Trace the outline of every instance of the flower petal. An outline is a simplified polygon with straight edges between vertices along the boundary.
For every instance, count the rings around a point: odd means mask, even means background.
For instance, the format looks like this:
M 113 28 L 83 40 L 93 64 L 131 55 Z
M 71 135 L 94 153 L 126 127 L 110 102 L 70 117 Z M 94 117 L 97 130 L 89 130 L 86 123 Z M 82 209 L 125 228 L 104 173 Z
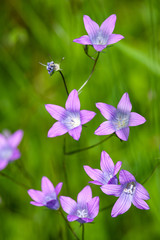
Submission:
M 43 176 L 41 182 L 41 186 L 42 192 L 46 195 L 50 194 L 51 193 L 55 192 L 55 191 L 54 187 L 52 183 L 47 177 Z
M 136 182 L 136 180 L 134 176 L 129 172 L 125 170 L 121 170 L 119 176 L 119 180 L 122 185 L 128 182 Z
M 1 133 L 0 135 L 0 146 L 4 146 L 7 142 L 7 140 Z
M 107 121 L 104 122 L 96 129 L 95 134 L 98 135 L 107 135 L 111 134 L 115 132 L 115 129 L 112 123 L 113 122 Z
M 114 164 L 108 153 L 107 153 L 104 151 L 102 151 L 101 156 L 101 160 L 100 165 L 103 172 L 106 172 L 110 174 L 113 174 L 114 170 Z
M 95 118 L 93 117 L 97 114 L 95 112 L 86 110 L 81 110 L 80 112 L 80 116 L 81 124 L 84 124 L 88 122 L 93 118 Z
M 71 136 L 76 140 L 78 141 L 80 137 L 82 129 L 82 125 L 79 126 L 70 130 L 68 131 L 70 132 L 68 132 L 70 136 Z
M 87 183 L 91 183 L 97 185 L 102 185 L 102 182 L 96 181 L 90 181 Z
M 118 182 L 118 179 L 116 175 L 115 176 L 111 178 L 108 182 L 108 184 L 116 184 L 117 186 Z
M 92 45 L 92 43 L 88 35 L 83 35 L 85 36 L 82 36 L 79 38 L 73 40 L 73 42 L 74 42 L 85 45 Z
M 135 192 L 132 202 L 134 206 L 140 209 L 146 210 L 150 209 L 148 205 L 144 200 L 139 198 Z
M 59 192 L 60 193 L 63 183 L 61 181 L 60 184 L 59 182 L 55 188 L 56 195 L 58 196 Z
M 27 191 L 29 192 L 28 193 L 31 198 L 36 202 L 44 204 L 43 203 L 44 197 L 44 193 L 40 191 L 31 189 Z
M 131 112 L 130 115 L 129 126 L 135 126 L 140 125 L 146 122 L 146 119 L 144 117 L 137 113 L 133 112 Z
M 9 161 L 13 161 L 19 159 L 21 156 L 21 154 L 19 150 L 18 149 L 14 149 L 13 152 L 13 153 L 10 159 L 9 160 Z
M 29 203 L 36 206 L 40 206 L 39 207 L 41 206 L 45 206 L 41 203 L 39 203 L 32 201 Z
M 116 19 L 116 15 L 114 14 L 110 16 L 101 24 L 100 28 L 102 31 L 104 35 L 109 35 L 107 36 L 111 35 L 115 27 Z
M 86 218 L 82 218 L 79 220 L 82 220 L 78 222 L 83 223 L 86 222 L 84 223 L 93 222 L 94 219 Z
M 103 192 L 108 195 L 113 195 L 117 197 L 119 197 L 120 196 L 122 191 L 123 191 L 123 187 L 121 185 L 113 184 L 107 184 L 103 185 L 102 187 L 100 187 Z
M 21 130 L 16 131 L 14 134 L 13 134 L 9 136 L 8 141 L 9 145 L 14 148 L 16 148 L 20 143 L 23 137 L 23 131 Z
M 48 132 L 48 137 L 53 137 L 60 136 L 66 133 L 67 131 L 68 133 L 68 129 L 60 122 L 57 122 L 53 124 L 53 125 Z
M 116 134 L 121 140 L 126 141 L 128 140 L 129 132 L 129 127 L 125 127 L 127 128 L 123 128 L 121 129 L 116 131 Z
M 90 18 L 89 16 L 85 15 L 84 14 L 83 19 L 85 27 L 86 30 L 90 38 L 91 38 L 97 34 L 97 31 L 99 31 L 99 25 Z
M 125 213 L 131 206 L 131 203 L 130 194 L 121 194 L 121 195 L 114 205 L 112 209 L 111 215 L 112 217 L 116 217 L 121 214 Z
M 83 188 L 79 193 L 77 197 L 77 202 L 79 203 L 83 203 L 81 204 L 85 203 L 84 204 L 90 201 L 92 197 L 92 191 L 90 186 L 87 186 Z
M 131 112 L 132 107 L 129 97 L 128 93 L 124 93 L 117 106 L 117 110 L 119 110 L 125 113 Z
M 140 183 L 136 183 L 136 191 L 135 191 L 138 198 L 146 200 L 150 199 L 149 193 L 148 192 Z
M 8 165 L 8 161 L 7 160 L 3 160 L 1 161 L 0 162 L 0 170 L 2 170 Z
M 80 101 L 78 95 L 78 91 L 74 89 L 69 95 L 67 100 L 65 106 L 68 111 L 75 112 L 79 112 L 80 110 Z
M 85 171 L 89 177 L 96 181 L 97 181 L 102 184 L 103 184 L 103 180 L 102 182 L 103 178 L 103 174 L 102 171 L 101 171 L 98 169 L 94 169 L 89 166 L 83 166 Z
M 116 109 L 116 108 L 111 105 L 105 104 L 106 103 L 102 103 L 98 102 L 100 103 L 96 103 L 96 107 L 100 110 L 101 114 L 108 120 L 110 120 L 114 118 L 117 110 Z
M 75 210 L 77 206 L 77 205 L 76 201 L 69 197 L 61 196 L 60 197 L 60 202 L 63 209 L 66 213 L 71 214 L 74 212 L 75 212 Z
M 99 209 L 99 197 L 95 197 L 89 201 L 87 205 L 88 205 L 88 212 L 89 218 L 95 219 L 94 218 L 98 215 Z
M 118 34 L 111 34 L 108 39 L 107 44 L 108 45 L 113 44 L 119 41 L 124 38 L 122 35 Z
M 96 51 L 101 52 L 105 47 L 106 49 L 107 44 L 103 45 L 99 45 L 95 44 L 93 46 Z
M 67 219 L 69 222 L 75 221 L 80 217 L 73 215 L 69 215 L 68 214 Z
M 62 107 L 57 105 L 50 104 L 46 104 L 45 107 L 46 109 L 49 113 L 54 119 L 59 120 L 63 119 L 63 118 L 65 115 L 66 110 Z
M 121 167 L 122 163 L 123 162 L 119 161 L 115 164 L 114 170 L 114 174 L 112 175 L 116 175 L 119 171 Z

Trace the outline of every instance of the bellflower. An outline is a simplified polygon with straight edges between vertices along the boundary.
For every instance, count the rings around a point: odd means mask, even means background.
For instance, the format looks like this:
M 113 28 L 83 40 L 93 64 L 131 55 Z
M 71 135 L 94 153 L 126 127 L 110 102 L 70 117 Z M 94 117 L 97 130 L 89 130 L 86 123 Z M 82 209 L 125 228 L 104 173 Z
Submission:
M 42 191 L 34 190 L 32 189 L 28 190 L 28 192 L 29 196 L 35 201 L 31 201 L 30 204 L 37 206 L 44 206 L 51 209 L 55 210 L 59 209 L 60 205 L 57 197 L 61 190 L 63 183 L 61 182 L 56 185 L 55 189 L 52 183 L 46 176 L 42 177 L 41 184 Z
M 124 93 L 116 108 L 110 105 L 103 103 L 96 103 L 96 107 L 99 109 L 101 113 L 108 121 L 103 122 L 97 129 L 95 132 L 96 135 L 106 135 L 111 134 L 115 132 L 118 137 L 122 140 L 126 141 L 128 140 L 129 132 L 129 127 L 131 126 L 135 126 L 143 124 L 146 120 L 146 119 L 139 114 L 134 112 L 131 112 L 132 106 L 129 97 L 128 93 Z
M 8 164 L 8 163 L 18 159 L 20 158 L 21 154 L 19 150 L 17 148 L 21 141 L 23 136 L 23 131 L 21 130 L 17 130 L 16 132 L 11 135 L 9 134 L 5 134 L 7 135 L 0 134 L 0 170 L 4 169 Z
M 82 191 L 78 194 L 77 198 L 77 202 L 71 198 L 70 197 L 62 196 L 60 198 L 60 202 L 63 209 L 68 215 L 67 217 L 68 221 L 72 222 L 73 221 L 77 221 L 81 223 L 83 223 L 92 222 L 97 215 L 98 215 L 99 209 L 99 197 L 96 197 L 92 198 L 92 192 L 90 186 L 87 186 L 82 189 Z
M 148 200 L 150 197 L 147 191 L 140 183 L 136 182 L 136 180 L 134 176 L 129 172 L 125 170 L 121 170 L 119 176 L 119 180 L 121 185 L 109 184 L 111 185 L 107 184 L 102 186 L 101 189 L 105 194 L 109 195 L 113 195 L 119 198 L 114 205 L 112 209 L 111 215 L 112 217 L 116 217 L 121 214 L 125 213 L 131 206 L 131 202 L 135 206 L 140 209 L 148 210 L 149 208 L 148 204 L 143 200 Z
M 102 151 L 101 155 L 101 159 L 100 164 L 101 170 L 97 169 L 94 169 L 89 166 L 84 166 L 84 169 L 86 173 L 87 173 L 89 177 L 90 177 L 95 181 L 91 181 L 89 182 L 97 185 L 112 184 L 118 184 L 118 180 L 116 176 L 121 167 L 122 162 L 118 161 L 115 166 L 112 160 L 108 154 L 104 151 Z
M 112 34 L 113 31 L 115 27 L 116 19 L 116 15 L 114 14 L 110 16 L 101 24 L 100 28 L 99 25 L 97 23 L 92 20 L 89 16 L 85 15 L 83 17 L 85 28 L 88 34 L 81 37 L 73 40 L 75 42 L 85 45 L 93 45 L 94 49 L 99 52 L 103 50 L 103 49 L 107 47 L 107 45 L 113 44 L 119 41 L 124 38 L 122 35 L 118 34 Z
M 88 122 L 94 117 L 96 113 L 92 111 L 84 110 L 80 110 L 80 101 L 78 96 L 78 92 L 77 90 L 73 90 L 69 95 L 65 105 L 66 109 L 62 107 L 56 105 L 50 104 L 45 105 L 46 109 L 50 114 L 51 116 L 57 120 L 58 120 L 51 128 L 48 133 L 48 137 L 54 137 L 62 135 L 68 132 L 70 136 L 72 136 L 75 140 L 79 140 L 81 133 L 82 129 L 82 125 Z

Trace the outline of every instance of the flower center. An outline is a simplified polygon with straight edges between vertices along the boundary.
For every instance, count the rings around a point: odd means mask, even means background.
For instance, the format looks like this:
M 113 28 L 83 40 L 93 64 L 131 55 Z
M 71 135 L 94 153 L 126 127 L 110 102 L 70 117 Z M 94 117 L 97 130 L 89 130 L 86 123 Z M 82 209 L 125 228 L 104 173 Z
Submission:
M 104 171 L 103 175 L 102 179 L 103 178 L 102 180 L 103 184 L 107 184 L 109 181 L 113 176 L 111 173 L 105 172 Z
M 11 157 L 13 153 L 13 149 L 9 146 L 5 146 L 1 148 L 0 151 L 0 159 L 3 160 L 9 160 Z
M 136 187 L 136 183 L 135 182 L 131 182 L 127 184 L 123 191 L 125 193 L 133 195 L 134 192 Z
M 130 117 L 129 113 L 117 112 L 116 116 L 112 121 L 113 125 L 115 126 L 116 130 L 119 130 L 128 126 L 129 122 L 129 115 Z
M 66 116 L 63 120 L 62 118 L 62 123 L 70 130 L 75 128 L 81 125 L 80 117 L 80 113 L 78 112 L 67 112 Z
M 104 35 L 100 29 L 99 31 L 96 35 L 92 37 L 91 42 L 92 40 L 92 44 L 97 45 L 106 45 L 107 44 L 108 36 L 104 36 Z
M 88 213 L 86 209 L 80 210 L 82 209 L 78 209 L 77 212 L 77 216 L 80 218 L 84 218 L 88 217 Z

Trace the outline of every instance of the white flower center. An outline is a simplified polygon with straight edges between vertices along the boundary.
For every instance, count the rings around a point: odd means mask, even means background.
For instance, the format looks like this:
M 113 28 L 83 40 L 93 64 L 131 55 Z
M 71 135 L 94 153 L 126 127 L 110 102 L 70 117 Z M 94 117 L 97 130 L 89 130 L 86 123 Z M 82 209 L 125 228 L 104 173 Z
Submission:
M 0 159 L 3 160 L 9 160 L 13 153 L 13 149 L 9 146 L 5 146 L 1 148 L 0 151 Z
M 88 217 L 88 213 L 86 209 L 81 210 L 79 209 L 78 208 L 77 213 L 76 215 L 80 218 L 84 218 Z
M 124 128 L 128 126 L 129 122 L 130 113 L 129 115 L 129 113 L 117 112 L 116 116 L 115 117 L 112 121 L 113 125 L 115 126 L 116 130 L 119 130 Z
M 63 118 L 61 122 L 70 130 L 75 128 L 81 125 L 80 117 L 80 113 L 78 112 L 67 112 L 65 117 L 64 120 Z
M 136 187 L 136 183 L 135 182 L 131 182 L 126 185 L 126 186 L 123 190 L 123 192 L 129 194 L 133 195 L 134 192 Z
M 92 44 L 97 45 L 106 45 L 107 44 L 108 36 L 105 36 L 101 30 L 99 30 L 99 32 L 91 38 Z

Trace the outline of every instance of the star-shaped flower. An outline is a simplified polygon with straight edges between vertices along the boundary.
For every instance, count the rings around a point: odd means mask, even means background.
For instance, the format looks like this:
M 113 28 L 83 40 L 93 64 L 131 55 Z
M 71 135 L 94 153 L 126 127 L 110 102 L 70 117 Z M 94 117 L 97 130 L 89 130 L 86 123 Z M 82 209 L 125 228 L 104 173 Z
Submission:
M 35 201 L 31 201 L 30 204 L 37 206 L 44 206 L 51 209 L 55 210 L 59 209 L 60 206 L 58 198 L 58 194 L 60 193 L 63 183 L 61 182 L 56 185 L 55 189 L 52 183 L 46 176 L 42 177 L 41 184 L 42 191 L 34 190 L 32 189 L 28 190 L 28 192 L 29 196 Z
M 8 164 L 8 163 L 18 159 L 20 158 L 21 154 L 19 150 L 17 148 L 21 141 L 23 136 L 23 131 L 21 130 L 17 130 L 14 134 L 10 135 L 7 134 L 7 136 L 0 134 L 0 170 L 4 169 Z
M 117 109 L 114 107 L 110 105 L 103 103 L 96 103 L 96 107 L 100 110 L 101 113 L 108 121 L 103 122 L 97 129 L 95 132 L 96 135 L 106 135 L 111 134 L 115 132 L 118 137 L 122 140 L 126 141 L 128 140 L 129 132 L 129 127 L 131 126 L 135 126 L 143 124 L 146 120 L 146 119 L 139 114 L 134 112 L 131 112 L 132 106 L 129 97 L 128 93 L 124 93 L 124 94 L 119 102 L 117 106 Z
M 119 176 L 119 180 L 121 185 L 108 184 L 101 187 L 101 189 L 105 194 L 109 195 L 113 195 L 119 198 L 114 205 L 112 209 L 111 215 L 112 217 L 116 217 L 121 214 L 125 213 L 131 206 L 131 202 L 135 206 L 140 209 L 148 210 L 149 208 L 148 204 L 144 201 L 150 199 L 150 197 L 147 191 L 140 183 L 136 182 L 136 180 L 134 176 L 129 172 L 125 170 L 121 170 Z
M 86 110 L 80 110 L 80 101 L 78 96 L 78 92 L 77 90 L 73 90 L 69 95 L 65 105 L 66 109 L 62 107 L 56 105 L 50 104 L 45 105 L 46 109 L 50 114 L 51 116 L 57 120 L 58 120 L 51 128 L 48 133 L 48 137 L 54 137 L 62 135 L 68 132 L 70 136 L 72 136 L 75 140 L 79 140 L 81 133 L 82 129 L 82 125 L 90 121 L 96 114 L 95 112 Z
M 112 184 L 118 184 L 118 180 L 116 176 L 116 175 L 120 169 L 122 164 L 122 162 L 118 161 L 115 166 L 112 160 L 108 154 L 104 151 L 102 151 L 101 156 L 101 163 L 100 161 L 101 170 L 97 169 L 94 169 L 89 166 L 84 166 L 84 170 L 85 170 L 89 177 L 90 177 L 95 181 L 91 181 L 89 182 L 97 185 Z
M 69 222 L 76 221 L 83 223 L 92 222 L 97 215 L 98 215 L 99 209 L 99 197 L 96 197 L 92 198 L 92 191 L 90 187 L 91 186 L 87 186 L 82 189 L 82 191 L 78 194 L 77 198 L 77 202 L 71 198 L 70 197 L 62 196 L 60 198 L 60 202 L 63 209 L 68 214 L 67 218 Z
M 89 16 L 85 15 L 83 17 L 85 28 L 88 34 L 81 37 L 73 40 L 75 42 L 85 45 L 93 45 L 96 51 L 100 52 L 101 51 L 105 48 L 107 47 L 107 45 L 113 44 L 119 41 L 124 38 L 122 35 L 118 34 L 112 34 L 113 31 L 115 27 L 116 19 L 116 15 L 114 14 L 110 16 L 101 24 L 100 28 L 99 25 L 97 23 L 92 20 Z

